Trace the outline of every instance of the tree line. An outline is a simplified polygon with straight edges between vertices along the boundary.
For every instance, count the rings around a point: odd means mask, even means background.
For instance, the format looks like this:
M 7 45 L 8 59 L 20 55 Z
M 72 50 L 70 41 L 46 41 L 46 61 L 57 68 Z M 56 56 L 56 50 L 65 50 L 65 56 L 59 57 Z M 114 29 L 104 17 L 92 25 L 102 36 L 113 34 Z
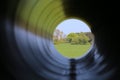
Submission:
M 74 33 L 70 33 L 67 35 L 66 35 L 61 31 L 58 29 L 56 29 L 53 36 L 53 40 L 54 44 L 66 43 L 70 43 L 72 45 L 84 45 L 91 44 L 93 40 L 93 36 L 91 32 L 86 32 Z

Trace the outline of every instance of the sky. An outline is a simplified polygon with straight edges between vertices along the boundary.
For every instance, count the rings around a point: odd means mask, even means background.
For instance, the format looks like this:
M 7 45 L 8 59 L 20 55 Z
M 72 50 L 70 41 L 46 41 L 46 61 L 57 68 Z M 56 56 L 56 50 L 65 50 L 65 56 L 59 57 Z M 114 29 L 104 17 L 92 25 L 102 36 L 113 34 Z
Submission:
M 66 20 L 60 23 L 56 28 L 60 30 L 60 31 L 64 31 L 62 32 L 67 35 L 72 32 L 76 33 L 77 32 L 91 32 L 91 31 L 88 25 L 84 22 L 80 20 L 76 19 L 70 19 Z

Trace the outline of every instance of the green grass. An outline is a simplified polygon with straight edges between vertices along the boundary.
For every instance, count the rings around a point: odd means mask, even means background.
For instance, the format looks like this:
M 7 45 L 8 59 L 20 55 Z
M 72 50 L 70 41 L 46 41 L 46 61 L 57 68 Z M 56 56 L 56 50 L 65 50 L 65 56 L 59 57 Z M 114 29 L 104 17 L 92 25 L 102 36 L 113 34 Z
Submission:
M 71 58 L 81 57 L 83 55 L 88 51 L 91 46 L 92 45 L 72 45 L 68 43 L 65 43 L 61 44 L 55 45 L 56 50 L 61 54 L 66 57 Z

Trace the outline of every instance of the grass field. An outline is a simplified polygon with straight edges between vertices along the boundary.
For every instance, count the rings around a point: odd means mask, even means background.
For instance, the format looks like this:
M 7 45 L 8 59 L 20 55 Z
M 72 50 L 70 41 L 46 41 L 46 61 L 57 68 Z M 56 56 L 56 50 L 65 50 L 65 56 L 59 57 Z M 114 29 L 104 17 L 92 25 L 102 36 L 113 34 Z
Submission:
M 89 49 L 91 46 L 92 45 L 72 45 L 68 43 L 65 43 L 61 44 L 55 45 L 55 47 L 59 53 L 60 53 L 64 56 L 69 58 L 73 58 L 80 57 L 86 53 Z

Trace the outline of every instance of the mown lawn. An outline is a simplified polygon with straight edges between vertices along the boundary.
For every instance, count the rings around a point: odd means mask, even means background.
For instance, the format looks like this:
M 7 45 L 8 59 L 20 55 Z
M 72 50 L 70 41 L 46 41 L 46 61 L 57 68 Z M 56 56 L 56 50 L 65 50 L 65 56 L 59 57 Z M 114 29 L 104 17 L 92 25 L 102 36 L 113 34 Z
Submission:
M 86 53 L 89 49 L 91 46 L 92 45 L 72 45 L 68 43 L 62 43 L 64 44 L 59 44 L 55 45 L 55 47 L 59 53 L 60 53 L 64 56 L 69 58 L 73 58 L 80 57 Z

